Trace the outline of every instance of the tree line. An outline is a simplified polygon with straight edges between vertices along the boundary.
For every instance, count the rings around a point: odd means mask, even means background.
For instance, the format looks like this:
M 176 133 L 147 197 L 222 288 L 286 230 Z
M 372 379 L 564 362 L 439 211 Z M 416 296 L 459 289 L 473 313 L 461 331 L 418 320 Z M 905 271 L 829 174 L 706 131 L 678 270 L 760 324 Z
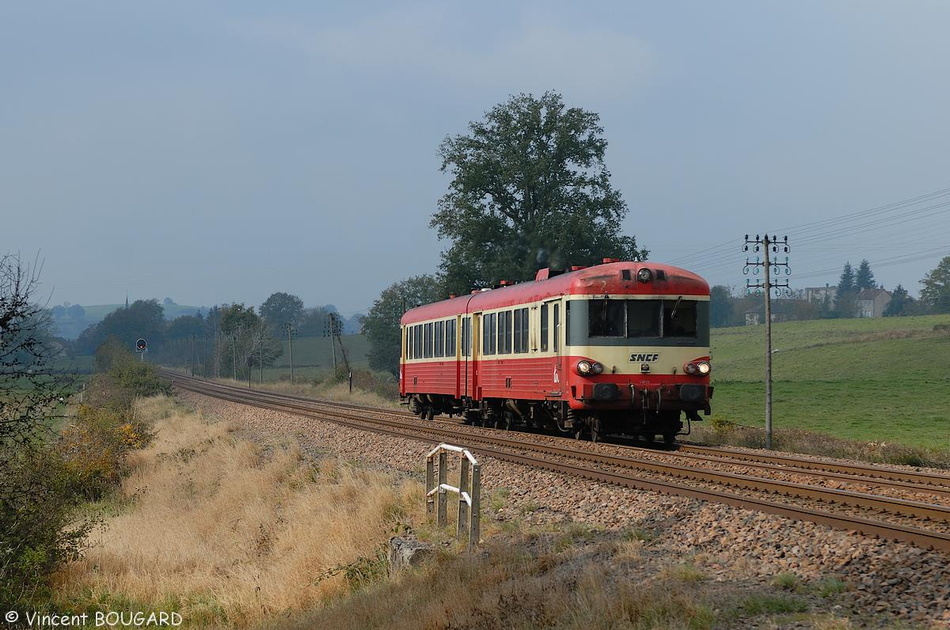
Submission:
M 169 366 L 189 367 L 198 375 L 246 380 L 256 369 L 272 366 L 283 353 L 283 342 L 289 335 L 312 337 L 330 335 L 332 322 L 342 321 L 333 306 L 305 308 L 300 297 L 283 292 L 273 294 L 258 308 L 237 303 L 214 306 L 204 313 L 200 312 L 165 321 L 163 307 L 156 299 L 136 301 L 107 315 L 103 320 L 86 328 L 73 343 L 73 352 L 78 355 L 93 355 L 108 339 L 117 339 L 129 346 L 140 338 L 147 340 L 150 360 Z
M 882 289 L 876 282 L 869 262 L 862 259 L 856 271 L 849 261 L 845 263 L 837 285 L 829 288 L 821 299 L 807 299 L 803 289 L 773 300 L 772 304 L 773 314 L 782 319 L 801 320 L 850 318 L 862 316 L 859 310 L 859 298 L 864 291 Z M 901 284 L 889 291 L 889 300 L 880 315 L 886 317 L 950 313 L 950 255 L 920 281 L 922 286 L 920 298 L 915 300 Z M 711 288 L 711 326 L 722 327 L 745 325 L 748 312 L 764 316 L 764 309 L 761 296 L 757 294 L 738 295 L 729 287 L 718 285 Z

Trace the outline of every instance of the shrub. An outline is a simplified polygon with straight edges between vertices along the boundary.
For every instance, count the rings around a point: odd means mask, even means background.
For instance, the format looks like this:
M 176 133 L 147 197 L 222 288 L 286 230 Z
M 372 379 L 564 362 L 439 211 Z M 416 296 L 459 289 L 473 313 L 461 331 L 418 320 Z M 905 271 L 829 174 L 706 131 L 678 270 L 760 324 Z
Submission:
M 70 492 L 87 500 L 98 500 L 116 487 L 127 470 L 126 458 L 128 451 L 146 446 L 152 438 L 151 429 L 143 423 L 127 419 L 126 414 L 110 408 L 95 408 L 81 404 L 74 422 L 64 428 L 57 443 L 57 450 L 63 461 Z
M 49 577 L 56 566 L 78 556 L 82 542 L 91 525 L 87 523 L 70 526 L 70 510 L 72 503 L 66 481 L 68 476 L 61 460 L 54 450 L 38 446 L 30 449 L 16 449 L 8 445 L 0 446 L 0 455 L 7 464 L 0 468 L 0 529 L 4 534 L 0 542 L 0 603 L 9 607 L 33 604 L 49 595 Z

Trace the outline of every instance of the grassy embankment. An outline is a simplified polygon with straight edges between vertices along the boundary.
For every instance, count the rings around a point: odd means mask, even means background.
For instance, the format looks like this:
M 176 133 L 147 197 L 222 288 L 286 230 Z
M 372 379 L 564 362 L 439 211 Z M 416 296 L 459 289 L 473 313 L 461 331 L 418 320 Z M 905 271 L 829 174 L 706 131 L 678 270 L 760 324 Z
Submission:
M 950 450 L 950 315 L 928 317 L 832 320 L 780 323 L 773 325 L 773 426 L 776 431 L 798 429 L 866 443 L 898 443 L 930 449 Z M 713 418 L 750 426 L 764 427 L 765 406 L 764 391 L 765 358 L 764 326 L 715 329 L 712 336 L 715 394 L 713 401 Z
M 137 402 L 135 416 L 154 420 L 155 441 L 129 458 L 133 471 L 124 481 L 118 495 L 95 507 L 109 515 L 101 529 L 92 535 L 85 558 L 70 565 L 59 577 L 56 605 L 65 610 L 93 613 L 106 610 L 180 612 L 189 627 L 247 627 L 275 613 L 309 608 L 386 574 L 383 545 L 413 509 L 423 509 L 422 485 L 387 477 L 329 457 L 306 459 L 297 444 L 261 441 L 258 436 L 244 435 L 228 421 L 210 421 L 180 408 L 170 399 L 159 397 Z

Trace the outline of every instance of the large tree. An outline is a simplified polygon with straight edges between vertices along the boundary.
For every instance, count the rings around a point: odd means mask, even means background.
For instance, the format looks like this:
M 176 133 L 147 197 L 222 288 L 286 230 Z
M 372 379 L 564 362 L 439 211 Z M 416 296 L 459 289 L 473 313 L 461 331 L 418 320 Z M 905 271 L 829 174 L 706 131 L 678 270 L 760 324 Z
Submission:
M 850 262 L 847 262 L 844 267 L 838 283 L 835 298 L 835 313 L 837 317 L 844 318 L 854 317 L 857 309 L 857 303 L 856 299 L 857 293 L 855 275 Z
M 313 337 L 324 336 L 329 329 L 328 322 L 331 311 L 324 307 L 311 307 L 305 309 L 301 315 L 297 329 L 297 334 L 302 337 Z
M 884 317 L 900 316 L 907 314 L 907 311 L 911 310 L 914 304 L 914 299 L 910 297 L 907 290 L 899 283 L 892 293 L 891 298 L 883 313 Z
M 253 307 L 247 307 L 242 303 L 221 306 L 219 339 L 223 341 L 220 354 L 220 373 L 229 374 L 236 379 L 250 378 L 253 367 L 270 366 L 283 352 L 282 344 L 269 334 L 266 323 L 255 312 Z
M 923 286 L 920 296 L 920 300 L 931 311 L 937 313 L 950 313 L 950 255 L 940 261 L 935 269 L 928 273 L 921 282 Z
M 260 314 L 270 327 L 273 334 L 278 335 L 286 335 L 287 326 L 295 327 L 299 324 L 304 312 L 304 305 L 302 300 L 297 296 L 283 292 L 275 292 L 260 306 Z
M 125 344 L 127 348 L 132 348 L 138 338 L 145 338 L 151 348 L 158 348 L 163 340 L 165 328 L 164 309 L 155 298 L 148 300 L 138 300 L 129 306 L 118 309 L 109 314 L 99 323 L 89 327 L 81 333 L 76 343 L 77 350 L 85 354 L 93 354 L 99 346 L 110 337 L 115 337 Z
M 567 109 L 560 95 L 549 91 L 539 98 L 521 93 L 487 112 L 483 120 L 469 123 L 469 134 L 447 137 L 440 146 L 441 170 L 454 176 L 448 191 L 440 200 L 430 225 L 438 230 L 439 237 L 453 242 L 443 254 L 443 276 L 446 289 L 456 293 L 468 292 L 472 287 L 487 286 L 501 280 L 521 281 L 531 279 L 540 266 L 592 265 L 607 257 L 637 260 L 646 257 L 646 251 L 637 248 L 635 237 L 621 235 L 621 224 L 628 210 L 619 192 L 612 188 L 604 159 L 607 144 L 597 114 L 575 107 Z
M 860 263 L 854 282 L 856 290 L 859 292 L 863 290 L 876 288 L 876 285 L 873 273 L 871 270 L 869 262 L 865 258 Z
M 433 275 L 420 275 L 394 284 L 384 290 L 363 319 L 363 329 L 370 342 L 369 363 L 372 369 L 390 372 L 394 374 L 398 373 L 400 350 L 400 341 L 399 322 L 402 315 L 408 308 L 438 300 L 443 296 L 439 281 Z
M 734 325 L 733 318 L 734 304 L 735 300 L 729 287 L 717 285 L 710 288 L 710 325 L 716 328 Z

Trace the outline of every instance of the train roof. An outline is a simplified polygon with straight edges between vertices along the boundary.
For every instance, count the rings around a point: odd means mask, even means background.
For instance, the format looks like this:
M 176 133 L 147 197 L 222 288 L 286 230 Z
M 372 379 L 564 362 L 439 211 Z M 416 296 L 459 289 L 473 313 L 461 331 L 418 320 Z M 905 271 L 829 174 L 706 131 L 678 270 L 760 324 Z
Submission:
M 502 308 L 570 295 L 602 296 L 606 295 L 709 296 L 709 284 L 698 275 L 684 269 L 651 261 L 639 262 L 622 262 L 616 261 L 556 274 L 548 269 L 543 269 L 538 272 L 535 280 L 492 289 L 487 289 L 410 309 L 402 316 L 402 324 L 447 317 L 464 313 Z

